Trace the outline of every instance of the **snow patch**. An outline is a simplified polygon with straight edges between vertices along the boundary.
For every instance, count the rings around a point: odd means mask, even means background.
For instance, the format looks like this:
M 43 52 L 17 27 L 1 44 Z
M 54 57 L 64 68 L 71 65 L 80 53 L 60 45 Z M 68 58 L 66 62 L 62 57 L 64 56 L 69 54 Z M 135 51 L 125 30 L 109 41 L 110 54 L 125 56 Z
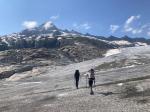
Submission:
M 39 81 L 41 82 L 27 82 L 19 84 L 19 85 L 23 85 L 34 84 L 41 84 L 43 82 Z
M 59 96 L 57 97 L 63 97 L 68 95 L 68 93 L 62 93 L 57 95 Z
M 136 66 L 134 65 L 129 65 L 131 66 L 122 67 L 125 68 L 131 68 Z
M 62 32 L 62 36 L 68 36 L 69 34 L 70 33 Z
M 104 56 L 106 57 L 117 54 L 121 53 L 122 52 L 118 49 L 110 49 L 112 50 L 108 50 L 106 54 Z
M 119 83 L 116 85 L 120 86 L 123 86 L 123 83 Z
M 48 107 L 53 106 L 53 104 L 46 104 L 43 106 Z
M 137 45 L 135 46 L 148 46 L 148 44 L 146 43 L 138 42 L 134 43 Z
M 50 21 L 49 21 L 45 23 L 43 27 L 46 29 L 44 30 L 46 30 L 51 27 L 53 27 L 53 23 Z
M 81 43 L 77 42 L 73 43 L 76 45 L 83 45 Z
M 129 42 L 124 40 L 121 40 L 117 41 L 112 41 L 113 44 L 122 45 L 129 45 L 133 44 Z
M 9 43 L 6 39 L 7 38 L 5 38 L 1 40 L 3 41 L 2 42 L 6 43 L 9 47 L 10 45 Z
M 50 36 L 47 38 L 51 39 L 56 37 L 51 36 Z
M 144 88 L 142 86 L 138 85 L 139 86 L 136 86 L 138 92 L 140 92 L 144 91 Z
M 89 36 L 84 36 L 83 34 L 83 37 L 87 37 L 87 38 L 91 39 L 100 40 L 95 37 Z
M 62 37 L 58 37 L 57 40 L 62 40 Z

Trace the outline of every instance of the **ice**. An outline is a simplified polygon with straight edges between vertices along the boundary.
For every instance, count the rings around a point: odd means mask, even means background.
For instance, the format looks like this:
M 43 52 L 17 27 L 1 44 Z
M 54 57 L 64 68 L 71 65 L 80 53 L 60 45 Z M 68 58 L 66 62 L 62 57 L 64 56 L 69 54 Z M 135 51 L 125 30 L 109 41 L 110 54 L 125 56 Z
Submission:
M 141 85 L 137 85 L 139 86 L 136 86 L 137 91 L 140 92 L 144 91 L 144 89 Z
M 148 44 L 147 43 L 137 42 L 136 41 L 136 46 L 148 46 Z
M 63 97 L 68 95 L 68 93 L 62 93 L 57 95 L 59 96 L 57 97 Z
M 119 83 L 116 85 L 120 86 L 123 86 L 123 83 Z
M 122 52 L 118 49 L 111 49 L 110 51 L 109 49 L 105 55 L 105 57 L 117 54 L 121 53 Z
M 124 40 L 121 40 L 117 41 L 112 41 L 113 44 L 122 45 L 129 45 L 133 44 L 129 42 Z
M 140 91 L 149 92 L 150 80 L 143 80 L 144 77 L 149 78 L 150 69 L 150 62 L 145 65 L 141 65 L 128 68 L 115 68 L 111 70 L 107 70 L 103 72 L 99 71 L 96 72 L 96 84 L 97 86 L 93 89 L 95 94 L 91 96 L 89 88 L 85 88 L 86 80 L 84 74 L 91 69 L 104 63 L 111 62 L 122 59 L 130 59 L 131 62 L 135 58 L 139 58 L 146 54 L 146 55 L 150 57 L 150 46 L 145 47 L 137 47 L 121 49 L 112 51 L 116 53 L 111 53 L 110 52 L 110 56 L 90 60 L 78 63 L 71 64 L 66 66 L 57 66 L 54 68 L 50 67 L 44 67 L 47 72 L 46 74 L 40 72 L 40 68 L 36 68 L 39 70 L 34 70 L 31 72 L 27 72 L 20 74 L 15 74 L 14 79 L 18 77 L 24 79 L 17 81 L 10 81 L 2 80 L 0 83 L 0 89 L 1 93 L 0 97 L 1 111 L 12 112 L 16 112 L 16 110 L 19 112 L 44 112 L 48 111 L 53 112 L 57 111 L 66 112 L 75 110 L 76 111 L 96 111 L 96 110 L 104 112 L 117 111 L 121 112 L 123 110 L 130 112 L 136 111 L 142 108 L 146 111 L 150 110 L 149 109 L 149 102 L 142 104 L 135 102 L 140 99 L 146 99 L 150 97 L 145 93 L 146 96 L 140 96 L 132 95 L 134 96 L 126 99 L 120 98 L 120 95 L 126 94 L 122 92 L 124 86 L 127 84 L 133 83 L 139 92 Z M 79 69 L 81 73 L 81 79 L 79 85 L 79 90 L 75 89 L 74 80 L 73 76 L 76 69 Z M 138 82 L 135 81 L 136 78 L 141 80 Z M 24 75 L 24 77 L 19 77 L 19 75 Z M 124 82 L 129 80 L 130 78 L 130 82 Z M 92 107 L 97 108 L 94 110 Z M 109 110 L 107 109 L 109 104 Z M 113 56 L 112 54 L 117 54 Z M 106 94 L 108 96 L 103 96 Z M 29 77 L 30 78 L 24 78 Z

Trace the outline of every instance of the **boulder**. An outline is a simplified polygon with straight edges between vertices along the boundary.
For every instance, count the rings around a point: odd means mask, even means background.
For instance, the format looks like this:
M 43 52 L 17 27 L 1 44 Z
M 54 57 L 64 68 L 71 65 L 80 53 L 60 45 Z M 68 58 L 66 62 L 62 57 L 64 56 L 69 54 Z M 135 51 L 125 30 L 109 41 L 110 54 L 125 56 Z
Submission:
M 5 71 L 0 73 L 0 79 L 8 78 L 14 74 L 15 74 L 15 71 L 13 70 L 9 71 Z

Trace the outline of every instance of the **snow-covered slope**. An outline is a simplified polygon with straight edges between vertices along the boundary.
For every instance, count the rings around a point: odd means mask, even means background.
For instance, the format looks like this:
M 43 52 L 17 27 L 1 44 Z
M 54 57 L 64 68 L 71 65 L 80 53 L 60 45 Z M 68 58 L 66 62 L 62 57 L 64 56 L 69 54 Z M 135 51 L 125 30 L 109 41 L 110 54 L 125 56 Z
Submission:
M 120 53 L 116 53 L 106 57 L 94 59 L 78 63 L 76 63 L 64 66 L 56 66 L 36 67 L 31 71 L 20 73 L 18 73 L 11 77 L 5 80 L 0 80 L 0 88 L 1 92 L 0 99 L 0 111 L 11 112 L 35 112 L 33 111 L 40 112 L 49 111 L 56 112 L 61 111 L 63 112 L 75 110 L 80 112 L 85 111 L 99 111 L 106 112 L 117 111 L 122 112 L 120 111 L 124 110 L 128 112 L 133 112 L 139 110 L 149 111 L 149 89 L 150 81 L 148 80 L 150 72 L 150 46 L 141 46 L 143 47 L 121 48 Z M 91 68 L 95 68 L 96 78 L 96 87 L 93 88 L 95 94 L 91 96 L 89 88 L 85 88 L 87 83 L 86 77 L 82 75 L 91 69 Z M 81 74 L 80 81 L 79 89 L 75 89 L 73 76 L 76 69 L 79 69 Z M 117 66 L 121 60 L 125 60 L 120 63 L 125 65 L 125 67 L 116 67 L 112 66 L 114 62 Z M 121 97 L 127 94 L 131 95 L 127 98 Z M 141 64 L 136 64 L 135 61 L 139 62 L 140 60 Z M 125 64 L 130 62 L 130 66 Z M 105 69 L 109 66 L 110 64 L 110 69 Z M 125 84 L 130 88 L 124 87 Z M 135 83 L 137 80 L 141 80 L 139 82 Z M 105 67 L 103 66 L 103 70 L 101 70 L 104 63 Z M 134 65 L 131 68 L 131 64 Z M 142 92 L 136 92 L 138 91 L 143 91 Z M 101 69 L 98 69 L 99 66 Z M 139 103 L 140 100 L 142 103 Z
M 118 40 L 120 41 L 111 41 L 112 44 L 116 44 L 122 46 L 127 45 L 131 45 L 132 43 L 128 41 L 122 40 Z
M 120 38 L 114 37 L 112 36 L 108 38 L 96 36 L 89 34 L 85 34 L 72 30 L 63 30 L 58 28 L 50 21 L 48 21 L 34 28 L 30 29 L 26 29 L 18 33 L 15 33 L 7 35 L 1 36 L 0 41 L 0 50 L 6 50 L 12 48 L 29 48 L 46 47 L 42 45 L 48 44 L 50 44 L 45 46 L 51 46 L 50 48 L 55 46 L 55 48 L 59 44 L 60 40 L 64 40 L 71 39 L 79 37 L 81 38 L 85 38 L 84 40 L 88 39 L 100 41 L 101 43 L 105 43 L 106 48 L 108 47 L 106 46 L 111 46 L 114 48 L 126 47 L 143 46 L 147 46 L 150 42 L 150 40 L 141 38 L 132 38 L 126 37 Z M 37 46 L 40 42 L 41 44 Z M 65 43 L 66 45 L 66 42 Z
M 113 49 L 109 50 L 105 53 L 107 54 L 104 54 L 105 57 L 113 55 L 120 53 L 121 53 L 120 49 Z

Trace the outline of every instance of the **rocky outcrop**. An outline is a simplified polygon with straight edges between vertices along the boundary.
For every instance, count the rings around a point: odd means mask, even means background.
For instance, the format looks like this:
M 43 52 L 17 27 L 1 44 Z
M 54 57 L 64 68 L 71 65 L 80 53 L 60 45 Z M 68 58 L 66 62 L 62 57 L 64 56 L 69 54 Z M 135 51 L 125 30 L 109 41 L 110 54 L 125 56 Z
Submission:
M 4 71 L 0 73 L 0 79 L 3 79 L 8 78 L 15 74 L 16 73 L 20 73 L 28 71 L 31 71 L 32 70 L 34 66 L 29 65 L 27 66 L 22 66 L 15 69 L 14 70 Z
M 72 60 L 72 61 L 79 62 L 95 58 L 100 57 L 104 56 L 103 55 L 106 51 L 101 49 L 101 50 L 95 47 L 88 45 L 90 46 L 84 45 L 80 45 L 76 46 L 67 46 L 60 49 L 66 57 L 70 57 L 68 58 Z
M 34 66 L 28 65 L 29 66 L 25 66 L 18 68 L 20 69 L 16 69 L 14 70 L 15 72 L 16 73 L 20 73 L 28 71 L 31 71 L 32 70 Z
M 0 73 L 0 79 L 8 78 L 14 74 L 15 74 L 15 70 L 10 70 L 12 71 L 5 71 Z

